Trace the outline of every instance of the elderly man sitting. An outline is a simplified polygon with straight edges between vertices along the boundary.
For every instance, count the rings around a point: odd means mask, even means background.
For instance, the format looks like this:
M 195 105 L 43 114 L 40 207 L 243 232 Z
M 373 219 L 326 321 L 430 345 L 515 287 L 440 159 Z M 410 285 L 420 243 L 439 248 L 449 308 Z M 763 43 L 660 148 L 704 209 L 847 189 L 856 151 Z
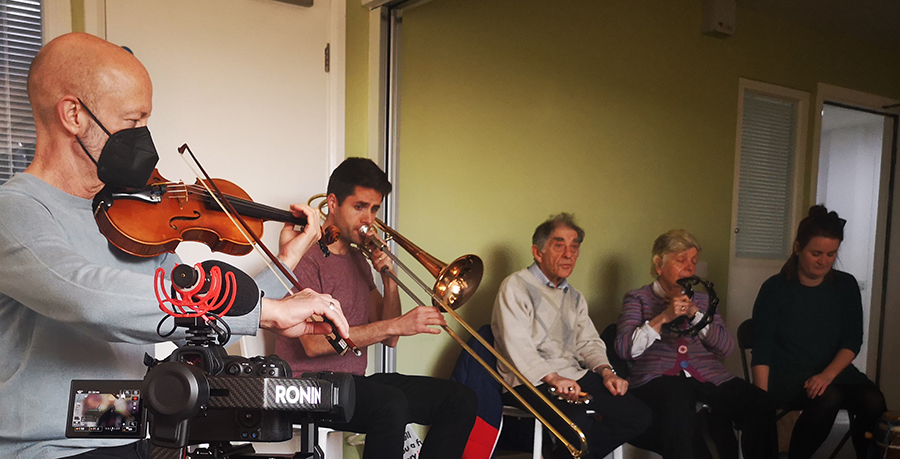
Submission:
M 588 445 L 587 458 L 602 458 L 617 447 L 642 432 L 650 424 L 650 410 L 628 392 L 628 382 L 616 375 L 606 356 L 606 348 L 588 314 L 588 306 L 585 297 L 567 282 L 576 264 L 584 234 L 571 215 L 563 213 L 552 217 L 537 227 L 532 238 L 532 254 L 535 261 L 530 267 L 514 273 L 502 281 L 493 310 L 492 327 L 497 350 L 529 380 L 520 382 L 510 370 L 498 363 L 500 373 L 506 381 L 577 447 L 581 445 L 575 433 L 524 385 L 531 384 L 547 396 L 552 388 L 562 399 L 550 395 L 551 402 L 584 431 Z M 589 405 L 569 403 L 585 392 L 594 397 Z M 519 405 L 518 399 L 506 392 L 503 403 Z M 588 406 L 600 416 L 587 415 Z

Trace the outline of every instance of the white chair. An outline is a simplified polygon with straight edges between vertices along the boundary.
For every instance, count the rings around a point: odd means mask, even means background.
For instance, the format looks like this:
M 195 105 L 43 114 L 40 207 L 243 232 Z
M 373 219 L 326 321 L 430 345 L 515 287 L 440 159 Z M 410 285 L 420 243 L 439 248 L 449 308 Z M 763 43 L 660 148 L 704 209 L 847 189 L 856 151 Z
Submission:
M 343 432 L 324 427 L 318 427 L 318 445 L 326 459 L 342 459 L 343 455 Z M 301 440 L 302 435 L 300 431 L 299 426 L 295 426 L 293 438 L 285 442 L 269 443 L 254 442 L 252 444 L 257 454 L 272 455 L 287 455 L 294 454 L 302 449 Z
M 526 418 L 532 418 L 534 422 L 533 459 L 541 459 L 543 432 L 543 425 L 532 413 L 513 406 L 505 405 L 503 408 L 503 417 L 509 416 L 521 419 Z M 623 446 L 619 445 L 613 452 L 606 456 L 607 459 L 623 459 Z M 588 410 L 587 414 L 594 414 L 593 410 Z M 501 432 L 502 430 L 502 420 L 501 422 Z
M 503 408 L 503 415 L 504 417 L 508 416 L 522 419 L 523 418 L 532 418 L 534 422 L 533 459 L 541 459 L 542 444 L 543 436 L 543 425 L 532 413 L 513 406 L 505 405 Z M 502 432 L 502 419 L 500 429 Z

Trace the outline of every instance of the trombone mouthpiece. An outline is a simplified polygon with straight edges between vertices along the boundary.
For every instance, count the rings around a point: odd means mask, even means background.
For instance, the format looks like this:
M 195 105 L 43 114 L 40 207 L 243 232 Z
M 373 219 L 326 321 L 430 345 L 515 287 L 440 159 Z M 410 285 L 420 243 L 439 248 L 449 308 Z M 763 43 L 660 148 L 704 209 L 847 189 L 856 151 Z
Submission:
M 371 229 L 369 225 L 365 225 L 364 223 L 358 230 L 359 233 L 364 236 L 368 234 L 370 230 Z

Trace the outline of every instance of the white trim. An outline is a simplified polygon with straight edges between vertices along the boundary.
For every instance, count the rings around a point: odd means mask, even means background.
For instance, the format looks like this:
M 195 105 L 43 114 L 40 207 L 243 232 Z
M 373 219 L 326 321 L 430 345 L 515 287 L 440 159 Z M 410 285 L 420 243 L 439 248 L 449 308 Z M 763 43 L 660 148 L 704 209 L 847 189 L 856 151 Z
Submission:
M 346 127 L 345 115 L 346 111 L 346 2 L 342 0 L 331 0 L 329 16 L 330 67 L 327 81 L 328 101 L 327 112 L 328 146 L 328 162 L 329 170 L 334 170 L 345 157 L 346 141 L 345 137 Z
M 369 34 L 368 41 L 369 45 L 368 62 L 369 73 L 368 78 L 368 141 L 367 156 L 379 164 L 383 164 L 385 139 L 385 111 L 387 64 L 387 38 L 388 28 L 386 16 L 389 8 L 380 8 L 369 11 Z
M 371 9 L 375 9 L 389 4 L 398 0 L 361 0 L 361 4 L 363 7 L 367 7 Z
M 70 1 L 44 1 L 42 4 L 42 16 L 43 22 L 42 26 L 43 40 L 45 44 L 55 38 L 72 31 L 72 10 Z
M 385 102 L 386 110 L 382 110 L 386 115 L 386 124 L 383 129 L 386 142 L 383 160 L 383 164 L 390 180 L 394 186 L 393 191 L 389 197 L 389 203 L 386 207 L 386 223 L 393 228 L 397 227 L 399 211 L 399 191 L 402 187 L 399 178 L 399 162 L 400 158 L 399 147 L 400 123 L 400 73 L 399 68 L 402 57 L 402 9 L 390 11 L 388 21 L 389 33 L 389 49 L 386 66 L 389 70 L 386 76 L 386 97 Z
M 367 156 L 378 164 L 390 174 L 389 170 L 385 167 L 386 148 L 385 147 L 387 115 L 386 111 L 389 28 L 388 21 L 389 7 L 373 7 L 369 12 L 368 87 L 368 135 Z M 387 372 L 396 371 L 396 349 L 377 342 L 369 354 L 369 372 Z M 382 209 L 382 217 L 389 226 L 393 224 L 392 220 L 384 218 L 397 194 L 395 187 Z M 391 243 L 393 251 L 396 246 Z M 396 182 L 389 176 L 392 183 Z
M 419 5 L 420 4 L 428 2 L 433 0 L 361 0 L 361 5 L 368 8 L 373 9 L 404 3 L 403 9 Z
M 887 218 L 892 212 L 889 206 L 890 178 L 893 173 L 896 179 L 897 170 L 892 170 L 892 144 L 898 137 L 898 133 L 893 131 L 893 123 L 889 123 L 890 118 L 885 118 L 885 124 L 883 134 L 883 147 L 876 219 L 874 254 L 872 261 L 873 265 L 872 280 L 870 288 L 869 321 L 869 329 L 864 331 L 867 337 L 867 358 L 865 363 L 866 373 L 872 375 L 872 380 L 877 380 L 882 371 L 877 365 L 882 351 L 879 346 L 883 317 L 882 304 L 884 300 L 884 280 L 887 261 L 886 257 L 887 225 Z M 821 125 L 821 115 L 817 121 Z M 820 134 L 815 139 L 818 143 Z
M 84 20 L 85 32 L 107 40 L 106 17 L 106 0 L 84 0 Z
M 891 170 L 891 159 L 890 142 L 898 138 L 900 133 L 894 132 L 892 139 L 885 135 L 885 151 L 882 158 L 875 239 L 875 246 L 869 317 L 869 327 L 866 331 L 868 350 L 866 365 L 866 373 L 877 380 L 882 371 L 877 364 L 881 350 L 878 345 L 883 322 L 882 307 L 884 300 L 884 275 L 887 261 L 885 255 L 887 216 L 892 210 L 888 208 L 889 176 L 898 172 Z M 810 169 L 810 193 L 814 199 L 818 194 L 818 169 L 821 145 L 822 113 L 826 101 L 882 113 L 887 116 L 897 116 L 896 109 L 886 109 L 882 107 L 896 104 L 900 101 L 819 82 L 817 87 L 813 139 L 812 163 Z M 891 128 L 887 125 L 885 129 L 886 134 Z

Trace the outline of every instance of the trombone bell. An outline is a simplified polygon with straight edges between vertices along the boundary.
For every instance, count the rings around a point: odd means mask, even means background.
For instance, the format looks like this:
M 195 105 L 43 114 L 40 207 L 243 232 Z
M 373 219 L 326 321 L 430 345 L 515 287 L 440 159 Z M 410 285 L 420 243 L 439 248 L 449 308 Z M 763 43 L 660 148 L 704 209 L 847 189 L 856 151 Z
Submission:
M 461 256 L 442 269 L 438 275 L 433 289 L 437 296 L 447 305 L 455 310 L 468 301 L 478 288 L 483 275 L 483 262 L 479 257 L 470 254 Z M 437 300 L 433 299 L 434 306 L 438 306 Z
M 440 261 L 420 248 L 376 218 L 374 225 L 385 233 L 408 253 L 427 269 L 436 280 L 432 290 L 436 297 L 432 299 L 434 307 L 440 307 L 439 297 L 445 305 L 453 309 L 457 309 L 470 299 L 477 289 L 483 276 L 483 262 L 477 255 L 465 255 L 458 258 L 449 265 Z M 389 252 L 385 241 L 372 232 L 373 228 L 367 225 L 359 227 L 359 233 L 371 244 L 382 251 Z

